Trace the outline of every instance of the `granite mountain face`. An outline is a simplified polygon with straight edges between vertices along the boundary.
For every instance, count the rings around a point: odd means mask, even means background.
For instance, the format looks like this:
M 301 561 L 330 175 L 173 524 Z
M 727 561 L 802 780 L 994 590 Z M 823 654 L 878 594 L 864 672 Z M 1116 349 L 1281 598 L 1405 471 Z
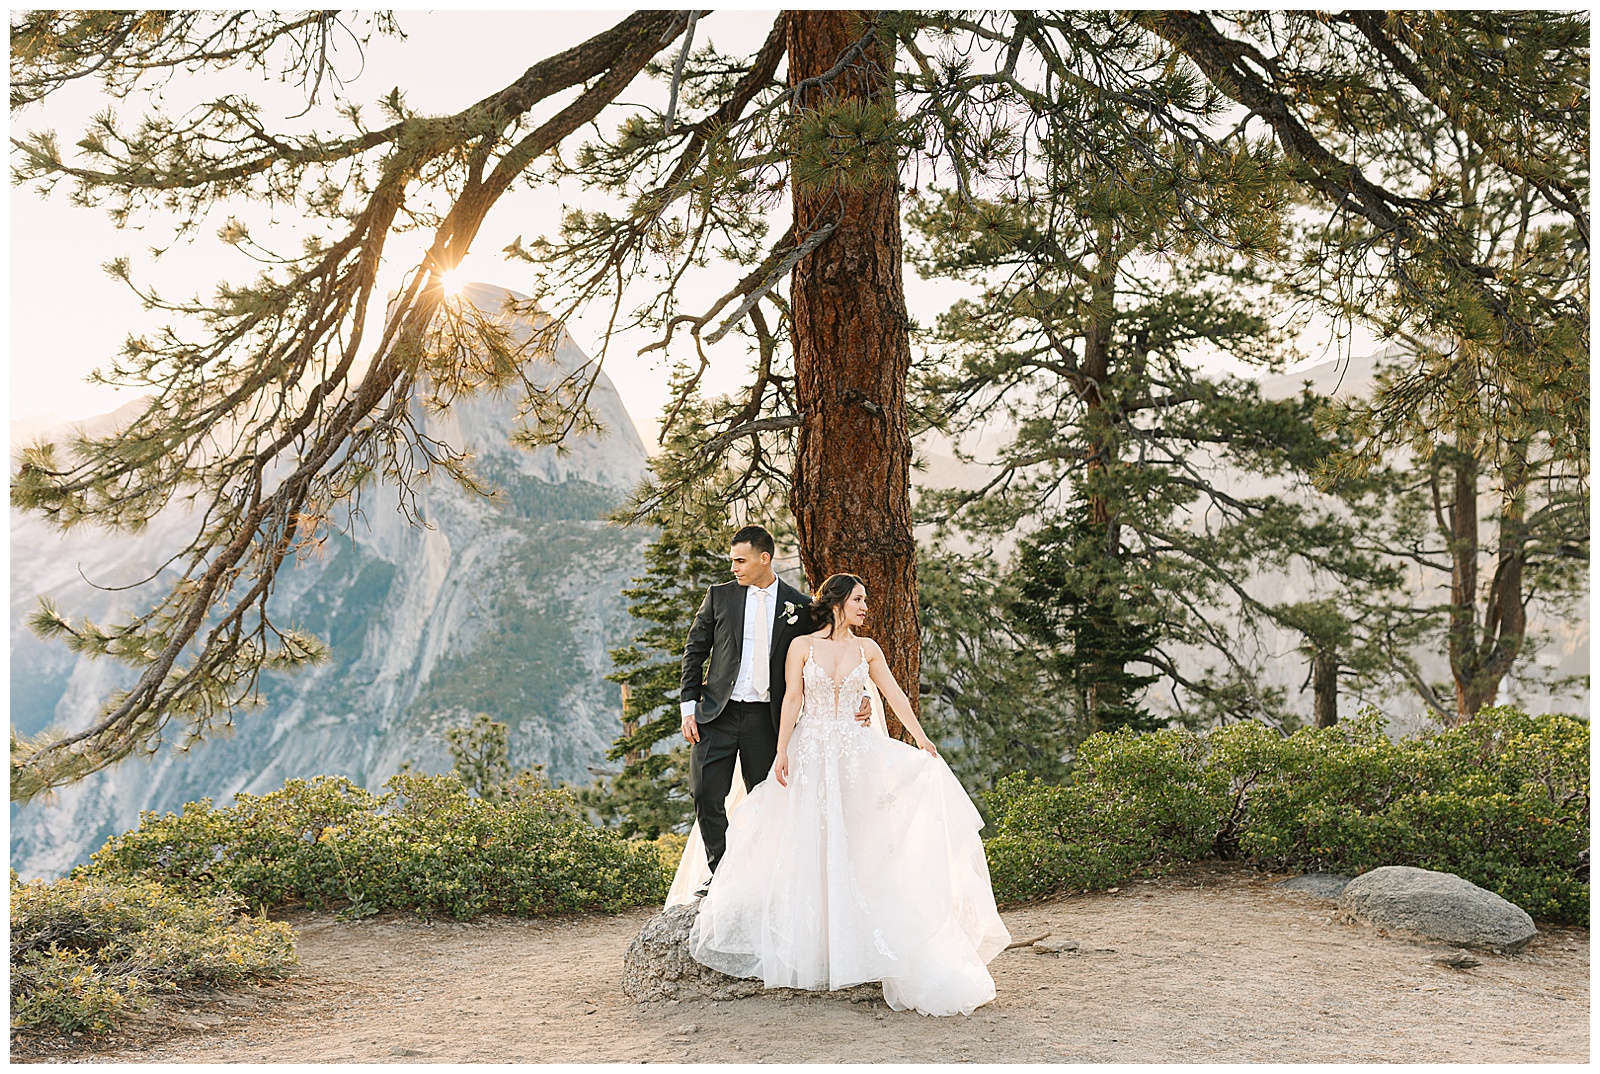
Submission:
M 379 496 L 367 496 L 363 522 L 281 576 L 276 617 L 309 629 L 333 645 L 330 664 L 266 680 L 262 708 L 238 713 L 235 727 L 181 754 L 168 746 L 148 760 L 130 760 L 38 803 L 12 809 L 12 864 L 25 877 L 57 875 L 136 822 L 142 809 L 170 810 L 204 796 L 224 805 L 237 790 L 265 794 L 289 778 L 338 773 L 375 789 L 407 760 L 426 772 L 450 767 L 441 730 L 456 719 L 451 710 L 482 711 L 509 724 L 514 765 L 544 764 L 552 777 L 586 784 L 619 729 L 620 699 L 607 653 L 638 632 L 621 592 L 640 573 L 649 532 L 620 529 L 601 521 L 644 471 L 645 451 L 613 386 L 602 376 L 590 401 L 609 434 L 570 440 L 565 455 L 510 445 L 513 402 L 478 397 L 424 422 L 429 434 L 476 452 L 478 471 L 505 491 L 505 504 L 488 502 L 444 481 L 423 487 L 416 504 L 428 527 L 414 526 Z M 24 625 L 38 594 L 52 595 L 66 612 L 110 623 L 133 606 L 127 595 L 91 587 L 127 585 L 148 576 L 183 539 L 193 520 L 171 511 L 137 536 L 82 529 L 63 538 L 34 517 L 13 513 L 11 553 L 11 722 L 23 734 L 85 727 L 109 692 L 132 681 L 129 671 L 109 661 L 77 658 L 60 643 L 39 640 Z M 1363 390 L 1371 383 L 1373 357 L 1262 379 L 1264 395 L 1285 398 L 1307 381 L 1331 395 Z M 1588 616 L 1566 622 L 1536 621 L 1552 635 L 1538 662 L 1565 675 L 1588 672 Z M 926 450 L 921 485 L 975 487 L 984 481 L 982 470 Z M 1501 697 L 1535 711 L 1573 711 L 1573 697 L 1553 697 L 1513 677 Z M 1309 711 L 1301 659 L 1268 661 L 1262 683 L 1284 688 Z M 1300 570 L 1259 579 L 1279 600 L 1308 599 L 1312 581 Z M 1426 723 L 1409 694 L 1380 699 L 1400 732 Z M 485 312 L 499 312 L 506 291 L 474 285 L 463 293 Z M 1270 631 L 1263 646 L 1292 656 L 1298 638 Z M 587 360 L 569 339 L 555 357 L 568 371 Z M 132 417 L 136 405 L 84 424 L 104 430 Z M 1240 476 L 1242 493 L 1273 491 L 1259 480 Z M 1340 715 L 1353 716 L 1358 698 L 1344 695 Z M 1438 657 L 1424 671 L 1448 674 Z M 1006 541 L 990 554 L 1009 555 Z M 1576 711 L 1589 708 L 1585 690 Z
M 513 765 L 543 764 L 551 777 L 586 783 L 619 729 L 620 701 L 608 653 L 637 632 L 620 591 L 639 573 L 649 533 L 603 522 L 643 473 L 646 453 L 618 394 L 602 374 L 590 402 L 606 433 L 571 439 L 564 454 L 510 444 L 516 401 L 483 396 L 461 401 L 445 415 L 420 418 L 427 434 L 474 452 L 477 471 L 504 492 L 503 504 L 476 497 L 443 478 L 421 487 L 414 506 L 426 526 L 414 525 L 398 511 L 394 490 L 368 490 L 362 520 L 280 575 L 274 620 L 308 629 L 332 644 L 327 665 L 265 678 L 261 707 L 238 711 L 233 726 L 180 753 L 178 732 L 150 759 L 131 759 L 41 801 L 12 809 L 11 862 L 23 877 L 58 875 L 99 847 L 108 836 L 135 826 L 141 810 L 167 811 L 204 796 L 225 805 L 237 791 L 265 794 L 290 778 L 334 773 L 375 789 L 408 760 L 425 772 L 450 767 L 442 730 L 468 712 L 483 711 L 509 725 Z M 25 626 L 38 595 L 48 594 L 69 614 L 112 623 L 134 607 L 141 591 L 107 591 L 146 578 L 185 540 L 193 519 L 172 510 L 137 535 L 81 529 L 63 537 L 36 518 L 13 512 L 11 538 L 11 717 L 19 734 L 86 727 L 110 692 L 133 681 L 133 672 L 110 661 L 77 657 L 58 641 L 42 641 Z M 462 294 L 485 312 L 500 313 L 506 291 L 474 284 Z M 554 361 L 568 372 L 589 359 L 564 335 Z M 87 425 L 111 425 L 129 416 L 136 404 Z

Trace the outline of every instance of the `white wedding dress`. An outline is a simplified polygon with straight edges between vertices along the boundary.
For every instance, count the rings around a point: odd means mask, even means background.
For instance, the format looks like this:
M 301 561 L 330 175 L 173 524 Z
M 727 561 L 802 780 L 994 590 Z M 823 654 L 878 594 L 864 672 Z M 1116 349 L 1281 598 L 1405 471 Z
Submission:
M 933 1015 L 967 1014 L 996 996 L 987 963 L 1011 941 L 994 905 L 976 808 L 943 760 L 885 735 L 880 725 L 865 728 L 853 719 L 859 697 L 871 689 L 864 650 L 859 663 L 836 684 L 809 653 L 804 666 L 803 707 L 789 746 L 789 787 L 768 776 L 730 813 L 726 850 L 689 937 L 689 951 L 698 962 L 734 976 L 761 978 L 766 986 L 826 990 L 879 980 L 890 1007 Z M 693 836 L 677 878 L 686 885 L 697 870 Z

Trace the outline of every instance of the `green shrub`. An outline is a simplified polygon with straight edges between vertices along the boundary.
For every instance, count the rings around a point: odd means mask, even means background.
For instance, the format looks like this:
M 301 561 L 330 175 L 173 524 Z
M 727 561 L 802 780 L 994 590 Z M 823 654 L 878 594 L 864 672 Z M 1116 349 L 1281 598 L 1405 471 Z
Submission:
M 1036 897 L 1060 889 L 1085 889 L 1112 885 L 1137 868 L 1199 857 L 1210 848 L 1226 791 L 1218 774 L 1200 763 L 1206 748 L 1204 737 L 1188 731 L 1170 730 L 1139 734 L 1125 728 L 1089 737 L 1080 748 L 1074 782 L 1059 787 L 1017 776 L 1005 777 L 986 798 L 996 821 L 996 835 L 985 843 L 997 896 L 1008 899 Z
M 1264 863 L 1308 870 L 1359 873 L 1384 864 L 1404 864 L 1453 873 L 1496 892 L 1543 920 L 1587 924 L 1589 885 L 1579 857 L 1589 844 L 1589 725 L 1567 716 L 1533 716 L 1503 707 L 1484 710 L 1465 725 L 1397 743 L 1389 740 L 1376 713 L 1320 732 L 1295 734 L 1284 752 L 1286 764 L 1251 797 L 1249 826 L 1240 843 L 1243 852 Z
M 1238 724 L 1198 735 L 1177 731 L 1097 734 L 1084 742 L 1072 783 L 1060 787 L 1008 777 L 989 794 L 996 834 L 986 843 L 997 897 L 1009 901 L 1062 890 L 1106 887 L 1138 871 L 1213 854 L 1298 870 L 1358 873 L 1384 864 L 1405 864 L 1455 873 L 1503 896 L 1545 921 L 1587 924 L 1589 883 L 1582 855 L 1589 838 L 1588 725 L 1569 716 L 1529 716 L 1513 709 L 1494 707 L 1462 726 L 1399 742 L 1391 742 L 1376 711 L 1328 729 L 1304 729 L 1286 738 L 1260 724 Z
M 688 842 L 688 835 L 680 833 L 664 832 L 648 843 L 656 849 L 664 869 L 669 877 L 675 874 Z
M 104 1032 L 120 1014 L 140 1008 L 148 994 L 196 985 L 217 985 L 280 975 L 295 962 L 291 929 L 285 924 L 238 914 L 241 903 L 226 893 L 197 898 L 146 880 L 118 880 L 81 874 L 50 882 L 17 883 L 14 872 L 11 887 L 11 1026 L 14 1031 L 58 1030 Z
M 91 857 L 96 873 L 156 878 L 199 891 L 230 890 L 263 910 L 301 904 L 362 916 L 389 908 L 468 919 L 490 911 L 518 915 L 616 909 L 664 898 L 669 878 L 653 845 L 632 843 L 582 821 L 571 795 L 529 772 L 505 784 L 495 802 L 470 795 L 458 776 L 397 775 L 377 796 L 338 776 L 287 781 L 282 789 L 263 796 L 240 794 L 229 808 L 215 809 L 208 800 L 189 804 L 181 814 L 143 814 L 139 828 L 112 839 Z

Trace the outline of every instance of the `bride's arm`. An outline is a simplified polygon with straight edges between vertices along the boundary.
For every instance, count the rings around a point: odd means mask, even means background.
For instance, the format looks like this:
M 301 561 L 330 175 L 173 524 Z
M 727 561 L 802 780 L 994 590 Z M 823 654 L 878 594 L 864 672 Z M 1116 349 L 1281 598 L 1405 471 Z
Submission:
M 934 755 L 938 755 L 937 749 L 921 728 L 911 708 L 909 700 L 889 669 L 881 649 L 876 642 L 870 639 L 865 639 L 868 650 L 869 675 L 880 691 L 888 705 L 910 732 L 918 747 Z
M 777 746 L 772 772 L 780 785 L 787 786 L 789 769 L 787 748 L 797 722 L 803 697 L 803 670 L 809 643 L 802 645 L 803 638 L 795 638 L 791 643 L 785 659 L 785 673 L 786 689 L 781 711 L 780 724 Z

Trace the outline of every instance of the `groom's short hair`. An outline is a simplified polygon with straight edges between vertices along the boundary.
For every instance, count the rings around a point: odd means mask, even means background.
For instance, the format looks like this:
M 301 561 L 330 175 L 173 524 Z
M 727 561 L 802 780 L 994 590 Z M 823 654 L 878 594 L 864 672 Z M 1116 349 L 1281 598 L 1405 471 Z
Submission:
M 773 537 L 764 527 L 757 525 L 748 525 L 738 530 L 731 539 L 730 545 L 736 545 L 740 543 L 749 543 L 756 554 L 765 553 L 770 556 L 775 556 L 775 543 Z

